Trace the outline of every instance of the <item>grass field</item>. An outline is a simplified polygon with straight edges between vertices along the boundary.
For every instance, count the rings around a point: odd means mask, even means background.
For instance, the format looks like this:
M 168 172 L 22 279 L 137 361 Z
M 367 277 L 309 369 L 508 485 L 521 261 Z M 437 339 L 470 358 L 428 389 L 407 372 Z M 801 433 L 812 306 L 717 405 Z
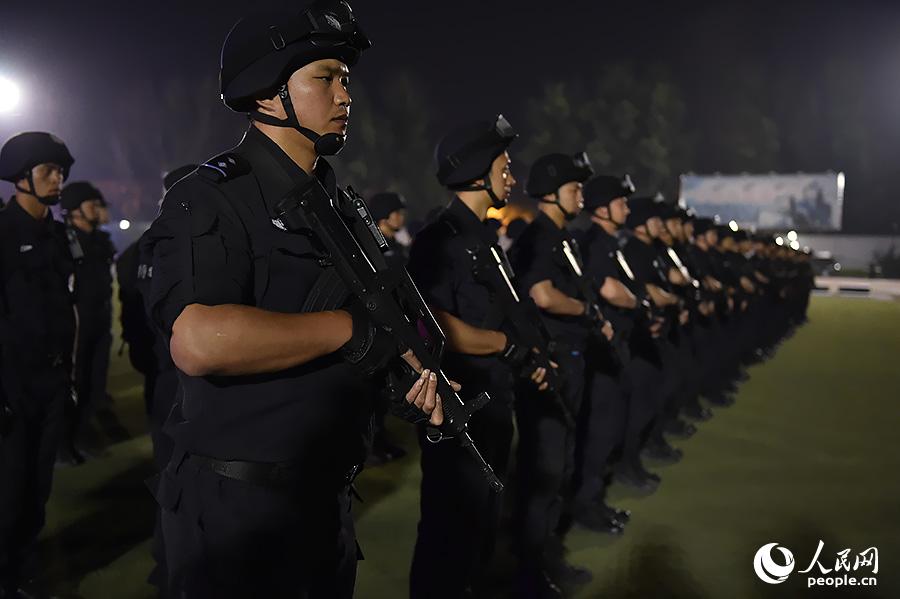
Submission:
M 775 359 L 751 370 L 751 380 L 742 386 L 735 405 L 721 410 L 690 439 L 679 443 L 686 455 L 678 465 L 658 468 L 664 482 L 654 495 L 640 498 L 614 486 L 610 502 L 633 511 L 632 522 L 620 540 L 579 531 L 570 535 L 571 561 L 594 570 L 594 582 L 579 593 L 578 598 L 628 598 L 900 597 L 900 330 L 900 303 L 817 297 L 811 302 L 810 323 L 782 345 Z M 40 551 L 51 587 L 60 597 L 144 599 L 154 595 L 144 580 L 150 568 L 148 544 L 154 507 L 142 481 L 152 474 L 149 439 L 145 433 L 140 381 L 123 358 L 114 357 L 109 380 L 119 422 L 131 438 L 111 446 L 109 454 L 78 468 L 58 470 Z M 359 486 L 366 503 L 357 504 L 358 535 L 367 559 L 360 564 L 357 596 L 363 599 L 401 599 L 407 596 L 407 575 L 418 514 L 418 462 L 414 454 L 401 461 L 363 473 Z M 850 556 L 874 545 L 880 551 L 877 588 L 806 588 L 806 574 L 797 573 L 809 566 L 820 540 L 825 543 L 819 562 L 833 570 L 837 552 L 850 547 Z M 761 545 L 775 542 L 793 551 L 796 570 L 782 585 L 766 585 L 753 574 L 753 556 Z M 410 450 L 415 445 L 410 430 L 400 424 L 393 429 Z M 498 559 L 502 568 L 506 556 L 501 546 Z

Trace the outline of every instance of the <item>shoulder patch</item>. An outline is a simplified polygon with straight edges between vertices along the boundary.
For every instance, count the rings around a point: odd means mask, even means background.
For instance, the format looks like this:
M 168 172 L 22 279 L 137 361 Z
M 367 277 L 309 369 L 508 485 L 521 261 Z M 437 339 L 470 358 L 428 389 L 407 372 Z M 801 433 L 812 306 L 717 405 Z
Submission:
M 235 153 L 226 153 L 215 157 L 200 165 L 197 172 L 202 176 L 217 183 L 221 183 L 250 173 L 252 169 L 250 163 L 243 157 Z

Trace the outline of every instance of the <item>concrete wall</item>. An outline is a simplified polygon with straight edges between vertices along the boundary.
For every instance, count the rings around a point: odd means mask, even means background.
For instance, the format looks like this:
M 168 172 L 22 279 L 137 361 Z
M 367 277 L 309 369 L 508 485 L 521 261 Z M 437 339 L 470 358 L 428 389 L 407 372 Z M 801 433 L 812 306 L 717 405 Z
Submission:
M 808 246 L 814 251 L 830 251 L 843 268 L 860 269 L 867 269 L 875 252 L 886 253 L 894 242 L 896 251 L 900 252 L 900 237 L 884 236 L 838 235 L 809 235 L 800 233 L 797 238 L 801 247 Z

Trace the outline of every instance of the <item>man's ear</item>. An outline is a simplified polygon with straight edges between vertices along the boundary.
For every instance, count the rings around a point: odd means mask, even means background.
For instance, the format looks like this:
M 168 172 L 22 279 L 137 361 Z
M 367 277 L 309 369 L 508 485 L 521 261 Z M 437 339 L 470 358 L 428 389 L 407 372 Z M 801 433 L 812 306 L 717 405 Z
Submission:
M 277 94 L 271 98 L 261 99 L 256 100 L 257 109 L 260 113 L 272 116 L 276 118 L 284 119 L 286 116 L 283 105 L 278 95 Z

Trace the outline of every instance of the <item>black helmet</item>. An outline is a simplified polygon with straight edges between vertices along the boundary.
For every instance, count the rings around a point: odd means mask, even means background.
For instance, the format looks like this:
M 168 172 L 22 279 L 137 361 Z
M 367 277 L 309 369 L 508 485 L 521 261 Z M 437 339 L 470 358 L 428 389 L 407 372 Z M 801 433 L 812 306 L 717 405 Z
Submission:
M 659 215 L 657 204 L 652 196 L 632 198 L 628 200 L 628 204 L 630 212 L 626 218 L 626 226 L 630 229 L 634 229 L 638 226 L 643 225 L 649 220 L 654 217 L 658 217 Z
M 518 135 L 501 113 L 493 121 L 476 121 L 462 126 L 446 136 L 436 146 L 434 158 L 437 170 L 437 178 L 442 185 L 452 190 L 461 191 L 487 191 L 496 207 L 501 207 L 506 204 L 498 198 L 491 188 L 489 178 L 484 176 L 490 171 L 493 161 L 504 152 Z M 485 179 L 484 185 L 472 185 L 472 182 L 481 178 Z
M 635 192 L 635 187 L 629 175 L 627 174 L 622 177 L 606 175 L 602 175 L 594 178 L 585 185 L 583 193 L 584 199 L 585 209 L 592 211 L 599 207 L 608 207 L 611 202 L 618 198 L 627 198 Z
M 594 172 L 586 153 L 582 152 L 573 156 L 557 153 L 546 155 L 538 159 L 531 167 L 526 186 L 526 193 L 530 196 L 539 198 L 551 194 L 556 194 L 559 188 L 572 181 L 585 182 L 592 176 Z
M 436 147 L 434 156 L 437 169 L 437 178 L 442 185 L 451 189 L 462 187 L 487 174 L 497 156 L 503 153 L 518 135 L 503 115 L 499 114 L 493 121 L 478 121 L 465 124 L 443 138 Z
M 704 217 L 695 217 L 693 220 L 693 231 L 695 235 L 703 234 L 710 230 L 715 230 L 715 222 L 713 219 Z
M 91 200 L 103 200 L 103 196 L 99 189 L 87 181 L 76 181 L 66 185 L 62 191 L 61 198 L 61 207 L 65 210 L 70 212 L 79 208 L 83 202 Z
M 557 153 L 546 155 L 540 158 L 532 165 L 526 187 L 526 191 L 530 196 L 538 198 L 548 195 L 553 195 L 554 200 L 538 199 L 541 203 L 555 204 L 563 214 L 566 220 L 573 220 L 578 213 L 569 212 L 563 208 L 558 195 L 559 188 L 572 181 L 583 182 L 589 179 L 594 172 L 586 153 L 582 152 L 573 156 Z
M 188 164 L 176 168 L 165 174 L 163 181 L 164 190 L 167 191 L 177 182 L 191 173 L 198 169 L 198 164 Z
M 20 188 L 17 184 L 16 189 L 21 192 L 33 195 L 46 205 L 53 205 L 59 201 L 59 196 L 36 196 L 31 172 L 34 167 L 41 164 L 50 163 L 60 166 L 63 171 L 63 180 L 67 179 L 69 172 L 74 160 L 64 142 L 54 135 L 44 132 L 26 132 L 14 136 L 8 140 L 0 150 L 0 179 L 15 183 L 24 178 L 28 180 L 31 190 Z
M 406 209 L 407 204 L 405 199 L 401 194 L 393 192 L 384 192 L 373 195 L 368 203 L 371 214 L 376 223 L 382 219 L 386 219 L 395 211 Z
M 224 42 L 221 55 L 220 84 L 222 100 L 233 111 L 251 113 L 251 118 L 271 125 L 295 128 L 315 143 L 318 154 L 331 155 L 338 153 L 343 146 L 344 136 L 333 134 L 320 135 L 300 125 L 285 84 L 293 72 L 309 63 L 326 58 L 335 58 L 350 66 L 355 65 L 362 51 L 371 47 L 371 42 L 358 26 L 349 4 L 342 0 L 315 0 L 304 10 L 297 12 L 270 12 L 246 17 L 235 24 Z M 256 100 L 273 97 L 278 92 L 288 117 L 283 121 L 256 112 Z

